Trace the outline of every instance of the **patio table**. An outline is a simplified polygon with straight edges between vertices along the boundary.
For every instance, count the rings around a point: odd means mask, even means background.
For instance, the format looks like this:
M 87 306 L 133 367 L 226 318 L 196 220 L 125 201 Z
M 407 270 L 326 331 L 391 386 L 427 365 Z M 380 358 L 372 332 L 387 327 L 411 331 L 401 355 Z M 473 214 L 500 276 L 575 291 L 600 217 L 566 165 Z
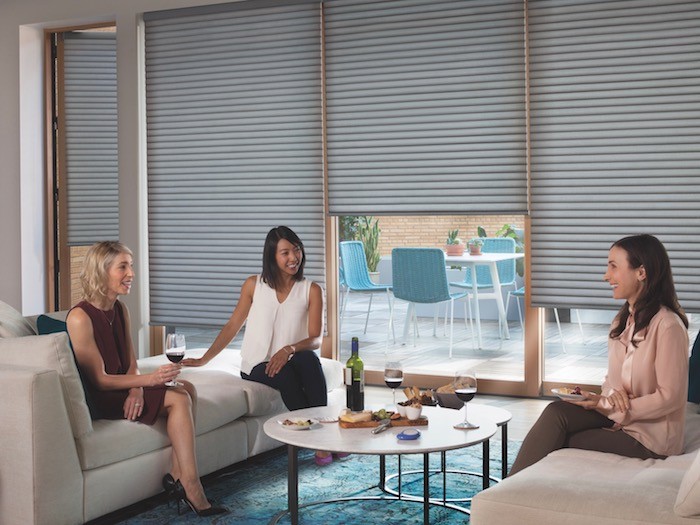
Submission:
M 502 261 L 519 259 L 524 257 L 524 253 L 483 253 L 480 255 L 470 255 L 465 253 L 463 256 L 452 256 L 446 255 L 445 259 L 447 264 L 457 266 L 467 267 L 472 269 L 472 275 L 476 277 L 476 267 L 480 265 L 484 266 L 488 266 L 491 275 L 495 297 L 499 315 L 499 323 L 502 328 L 502 334 L 506 339 L 510 338 L 507 321 L 507 317 L 503 301 L 500 281 L 498 276 L 497 263 Z M 478 297 L 479 293 L 476 278 L 472 278 L 472 292 L 474 299 L 474 313 L 476 320 L 476 328 L 478 347 L 482 348 L 482 339 L 480 319 L 480 311 Z

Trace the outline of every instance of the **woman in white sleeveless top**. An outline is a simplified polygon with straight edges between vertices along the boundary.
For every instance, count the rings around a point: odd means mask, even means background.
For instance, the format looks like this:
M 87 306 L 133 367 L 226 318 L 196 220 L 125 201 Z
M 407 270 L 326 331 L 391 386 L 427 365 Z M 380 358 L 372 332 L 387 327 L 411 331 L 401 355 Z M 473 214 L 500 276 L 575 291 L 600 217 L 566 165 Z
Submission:
M 323 303 L 321 286 L 302 277 L 306 259 L 302 242 L 292 230 L 283 225 L 269 231 L 264 244 L 262 274 L 250 276 L 242 286 L 240 298 L 230 318 L 202 358 L 182 360 L 184 366 L 201 366 L 207 363 L 225 348 L 248 320 L 242 345 L 241 378 L 266 384 L 280 391 L 283 401 L 289 410 L 327 405 L 327 388 L 319 359 L 314 350 L 321 347 L 323 326 L 322 315 Z M 317 462 L 328 457 L 328 453 L 317 453 Z

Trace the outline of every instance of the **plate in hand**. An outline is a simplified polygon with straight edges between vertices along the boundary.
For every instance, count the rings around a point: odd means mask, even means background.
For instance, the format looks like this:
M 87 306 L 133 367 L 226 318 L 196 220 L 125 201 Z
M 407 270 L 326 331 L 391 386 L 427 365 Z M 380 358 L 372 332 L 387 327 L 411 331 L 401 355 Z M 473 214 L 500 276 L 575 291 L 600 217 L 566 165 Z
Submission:
M 560 398 L 564 400 L 574 400 L 578 401 L 586 399 L 584 396 L 579 394 L 569 393 L 569 389 L 559 388 L 555 388 L 550 391 Z

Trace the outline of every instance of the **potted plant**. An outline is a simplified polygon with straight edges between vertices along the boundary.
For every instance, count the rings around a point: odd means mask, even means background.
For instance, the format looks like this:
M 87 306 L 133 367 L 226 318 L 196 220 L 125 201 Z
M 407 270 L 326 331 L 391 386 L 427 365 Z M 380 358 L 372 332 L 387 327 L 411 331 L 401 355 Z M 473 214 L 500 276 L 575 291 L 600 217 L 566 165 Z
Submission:
M 377 269 L 381 256 L 378 245 L 380 232 L 378 224 L 378 219 L 374 219 L 370 216 L 358 217 L 357 226 L 357 240 L 362 241 L 363 245 L 369 273 L 373 282 L 379 283 L 379 273 Z
M 448 231 L 448 236 L 446 242 L 445 250 L 447 255 L 452 256 L 462 256 L 464 252 L 465 248 L 460 238 L 457 237 L 460 230 L 457 229 Z
M 481 255 L 482 253 L 481 248 L 482 250 L 483 242 L 481 239 L 477 238 L 478 239 L 473 239 L 468 243 L 469 251 L 470 255 Z

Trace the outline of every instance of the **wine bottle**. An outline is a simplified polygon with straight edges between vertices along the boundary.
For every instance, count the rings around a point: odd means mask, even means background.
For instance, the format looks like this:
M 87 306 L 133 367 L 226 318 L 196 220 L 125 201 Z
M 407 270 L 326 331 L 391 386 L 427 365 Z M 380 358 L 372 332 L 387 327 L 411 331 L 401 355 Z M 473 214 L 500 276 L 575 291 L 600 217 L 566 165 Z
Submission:
M 364 410 L 364 367 L 362 359 L 359 356 L 359 341 L 357 337 L 352 337 L 351 355 L 346 364 L 344 379 L 346 387 L 346 395 L 347 407 L 352 411 L 360 411 Z

